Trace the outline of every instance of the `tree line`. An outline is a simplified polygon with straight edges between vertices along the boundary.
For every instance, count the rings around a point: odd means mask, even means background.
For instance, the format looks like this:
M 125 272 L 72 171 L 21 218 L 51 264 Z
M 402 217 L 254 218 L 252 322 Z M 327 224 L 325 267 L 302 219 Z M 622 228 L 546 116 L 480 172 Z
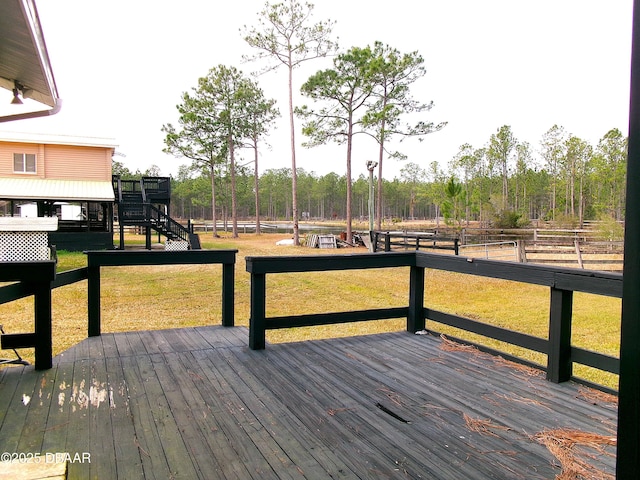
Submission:
M 510 126 L 504 125 L 493 134 L 485 145 L 479 148 L 464 143 L 449 164 L 448 180 L 440 194 L 445 213 L 458 224 L 470 220 L 477 220 L 483 223 L 504 223 L 516 225 L 534 219 L 569 222 L 582 227 L 585 220 L 594 220 L 604 217 L 620 221 L 624 216 L 627 146 L 627 138 L 616 128 L 607 131 L 596 145 L 569 133 L 562 126 L 554 125 L 544 133 L 537 146 L 518 140 Z M 440 175 L 441 183 L 443 176 L 434 170 L 434 180 Z
M 440 219 L 447 224 L 460 227 L 476 221 L 483 227 L 515 228 L 525 226 L 533 219 L 556 222 L 567 226 L 580 227 L 584 221 L 605 219 L 622 220 L 624 216 L 626 157 L 627 140 L 618 129 L 609 130 L 595 145 L 567 133 L 563 127 L 553 125 L 535 146 L 517 139 L 509 125 L 501 126 L 480 148 L 463 143 L 456 155 L 445 165 L 433 161 L 426 167 L 419 162 L 407 160 L 394 180 L 382 179 L 383 189 L 380 216 L 388 222 L 407 220 Z M 230 222 L 234 211 L 230 168 L 220 168 L 213 180 L 205 170 L 195 176 L 190 165 L 183 165 L 172 179 L 172 215 L 184 219 L 222 220 Z M 290 194 L 293 177 L 289 168 L 269 169 L 260 174 L 256 185 L 253 169 L 246 166 L 236 166 L 235 181 L 236 196 L 235 211 L 237 218 L 253 221 L 256 217 L 255 189 L 257 184 L 260 199 L 259 217 L 268 221 L 281 221 L 291 219 L 293 207 Z M 348 215 L 346 200 L 348 180 L 346 176 L 333 173 L 322 175 L 297 169 L 299 218 L 305 220 L 346 220 Z M 352 179 L 352 218 L 368 221 L 369 180 L 364 174 Z M 133 174 L 122 163 L 114 162 L 114 172 L 126 178 L 159 174 L 157 167 Z M 214 192 L 217 198 L 214 213 L 212 200 Z

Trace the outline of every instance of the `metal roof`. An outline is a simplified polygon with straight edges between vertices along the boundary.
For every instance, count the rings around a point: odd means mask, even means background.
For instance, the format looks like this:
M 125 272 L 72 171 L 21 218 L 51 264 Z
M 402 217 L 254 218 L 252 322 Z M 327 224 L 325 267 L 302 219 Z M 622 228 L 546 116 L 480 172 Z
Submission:
M 0 199 L 7 200 L 28 200 L 73 201 L 113 202 L 115 200 L 112 183 L 108 181 L 88 181 L 30 178 L 13 178 L 0 178 Z
M 34 112 L 1 116 L 0 122 L 55 114 L 60 109 L 60 101 L 45 42 L 34 0 L 1 0 L 0 5 L 0 87 L 11 90 L 15 87 L 16 82 L 22 86 L 23 97 L 31 99 L 53 108 Z

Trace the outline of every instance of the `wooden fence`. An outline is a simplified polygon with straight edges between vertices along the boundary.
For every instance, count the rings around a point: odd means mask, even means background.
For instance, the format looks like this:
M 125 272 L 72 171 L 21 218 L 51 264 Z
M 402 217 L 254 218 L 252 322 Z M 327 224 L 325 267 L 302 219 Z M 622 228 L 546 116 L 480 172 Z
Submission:
M 459 233 L 460 239 L 453 230 L 422 232 L 413 232 L 399 231 L 393 232 L 373 231 L 373 252 L 406 251 L 410 250 L 433 251 L 449 251 L 456 255 L 478 257 L 544 265 L 552 267 L 572 267 L 621 273 L 623 261 L 623 243 L 615 241 L 596 241 L 595 232 L 590 230 L 512 230 L 464 229 Z
M 382 251 L 387 252 L 401 250 L 448 250 L 453 251 L 455 255 L 458 255 L 459 238 L 452 236 L 439 235 L 431 232 L 408 232 L 404 231 L 388 232 L 374 231 L 372 234 L 372 248 L 373 252 L 378 252 Z

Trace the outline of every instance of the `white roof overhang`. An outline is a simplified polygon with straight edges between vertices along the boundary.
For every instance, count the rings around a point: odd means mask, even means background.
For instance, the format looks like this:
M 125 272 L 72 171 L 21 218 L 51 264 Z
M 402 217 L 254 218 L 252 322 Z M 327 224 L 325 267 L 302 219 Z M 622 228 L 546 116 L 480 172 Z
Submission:
M 112 183 L 108 181 L 90 181 L 26 178 L 0 178 L 0 200 L 39 200 L 58 201 L 79 202 L 83 201 L 100 202 L 111 202 L 115 200 Z
M 18 86 L 24 98 L 30 98 L 42 105 L 50 108 L 22 113 L 7 114 L 0 115 L 0 122 L 51 115 L 59 111 L 61 104 L 59 97 L 36 7 L 33 0 L 1 0 L 0 5 L 0 86 L 11 91 Z
M 83 147 L 109 148 L 114 149 L 118 147 L 113 138 L 77 136 L 54 134 L 32 133 L 24 132 L 0 131 L 0 142 L 37 144 L 42 145 L 57 145 Z

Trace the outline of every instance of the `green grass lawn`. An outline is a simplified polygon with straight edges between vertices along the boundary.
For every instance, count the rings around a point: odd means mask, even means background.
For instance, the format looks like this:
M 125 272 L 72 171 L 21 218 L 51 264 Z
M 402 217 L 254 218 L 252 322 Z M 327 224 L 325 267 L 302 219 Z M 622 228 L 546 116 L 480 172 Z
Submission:
M 175 266 L 110 267 L 102 269 L 102 332 L 110 332 L 221 324 L 221 266 L 179 265 Z M 407 306 L 409 282 L 408 267 L 390 269 L 280 274 L 267 277 L 267 315 L 272 316 Z M 549 289 L 545 287 L 439 271 L 429 270 L 426 274 L 425 306 L 529 334 L 546 338 L 548 333 Z M 250 278 L 245 268 L 245 256 L 335 254 L 364 252 L 364 249 L 323 250 L 274 245 L 286 235 L 267 234 L 262 236 L 242 235 L 239 239 L 202 237 L 203 248 L 237 249 L 235 296 L 236 325 L 249 325 Z M 619 352 L 621 300 L 576 292 L 574 299 L 573 345 L 616 356 Z M 53 348 L 56 355 L 87 336 L 87 281 L 53 290 Z M 405 319 L 379 321 L 267 331 L 267 341 L 284 342 L 402 330 L 406 324 Z M 7 333 L 33 331 L 33 299 L 29 298 L 0 306 L 0 317 Z M 540 364 L 546 364 L 545 356 L 428 321 L 428 328 L 495 348 Z M 577 366 L 576 375 L 611 388 L 617 388 L 617 376 Z M 86 266 L 86 256 L 81 253 L 59 252 L 58 271 Z M 19 352 L 27 359 L 33 361 L 32 349 Z

